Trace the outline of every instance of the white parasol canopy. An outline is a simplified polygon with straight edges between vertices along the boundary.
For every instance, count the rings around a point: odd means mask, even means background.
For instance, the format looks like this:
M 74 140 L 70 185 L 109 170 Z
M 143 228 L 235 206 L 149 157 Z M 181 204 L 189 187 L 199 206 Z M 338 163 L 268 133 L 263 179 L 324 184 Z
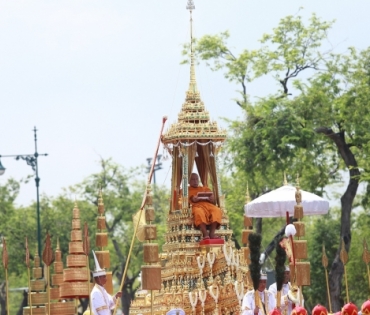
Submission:
M 265 194 L 257 198 L 244 206 L 245 215 L 249 217 L 285 217 L 288 210 L 290 216 L 293 216 L 294 212 L 294 207 L 297 203 L 295 197 L 296 187 L 285 185 L 281 187 Z M 304 215 L 322 215 L 328 213 L 329 207 L 329 202 L 326 200 L 312 193 L 300 190 L 302 198 L 301 204 L 303 207 L 303 211 Z

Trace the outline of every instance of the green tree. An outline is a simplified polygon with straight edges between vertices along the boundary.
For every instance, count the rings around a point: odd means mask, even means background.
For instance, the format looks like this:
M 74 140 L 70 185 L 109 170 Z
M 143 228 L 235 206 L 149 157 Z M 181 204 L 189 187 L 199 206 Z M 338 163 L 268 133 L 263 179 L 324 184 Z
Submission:
M 331 183 L 341 180 L 339 170 L 347 171 L 349 178 L 348 186 L 341 198 L 341 217 L 340 238 L 344 239 L 346 250 L 349 251 L 351 242 L 351 213 L 360 179 L 367 180 L 369 168 L 366 159 L 369 153 L 369 97 L 370 49 L 358 52 L 353 48 L 349 49 L 348 54 L 337 55 L 332 53 L 323 53 L 321 47 L 333 22 L 325 22 L 313 15 L 306 26 L 300 16 L 283 18 L 271 34 L 263 35 L 261 40 L 262 48 L 255 51 L 244 50 L 240 55 L 233 54 L 227 45 L 228 32 L 213 36 L 206 35 L 197 41 L 196 50 L 200 59 L 205 60 L 215 70 L 224 69 L 226 79 L 240 84 L 240 96 L 236 101 L 245 113 L 244 120 L 229 122 L 232 133 L 228 148 L 234 167 L 246 173 L 251 190 L 260 194 L 280 186 L 280 175 L 286 170 L 291 174 L 301 173 L 301 186 L 318 194 L 324 194 L 324 187 Z M 267 74 L 271 75 L 279 84 L 279 89 L 274 93 L 259 99 L 253 104 L 249 101 L 245 86 L 248 82 Z M 330 271 L 330 286 L 333 304 L 333 311 L 338 311 L 340 307 L 341 282 L 344 270 L 339 258 L 339 246 Z M 303 70 L 308 76 L 302 77 Z
M 121 283 L 124 270 L 126 264 L 134 229 L 132 222 L 132 217 L 140 208 L 146 188 L 145 182 L 141 182 L 133 179 L 141 173 L 138 168 L 127 170 L 123 167 L 109 160 L 100 160 L 101 171 L 90 176 L 80 184 L 70 189 L 82 195 L 84 200 L 86 200 L 93 204 L 97 205 L 97 191 L 101 187 L 103 191 L 104 202 L 106 213 L 106 223 L 109 239 L 112 243 L 112 247 L 109 248 L 111 252 L 111 268 L 117 279 L 119 284 Z M 142 243 L 136 241 L 132 253 L 126 278 L 124 282 L 122 301 L 122 309 L 125 314 L 129 314 L 129 307 L 136 291 L 140 287 L 137 278 L 140 273 L 143 262 L 142 257 Z M 156 213 L 156 218 L 154 223 L 157 224 L 157 238 L 160 245 L 163 243 L 163 234 L 165 231 L 165 218 L 169 195 L 168 189 L 161 187 L 156 187 L 155 191 L 154 202 Z
M 102 189 L 109 240 L 108 249 L 111 254 L 111 269 L 117 281 L 116 290 L 121 282 L 133 233 L 132 216 L 140 207 L 146 187 L 146 183 L 135 179 L 141 173 L 139 168 L 128 170 L 110 160 L 101 160 L 101 171 L 91 175 L 79 184 L 66 188 L 59 196 L 51 198 L 45 195 L 41 196 L 41 218 L 42 236 L 48 231 L 52 238 L 53 249 L 55 250 L 57 239 L 59 239 L 65 265 L 69 247 L 72 216 L 72 211 L 76 203 L 80 211 L 81 229 L 85 221 L 88 223 L 91 249 L 95 248 L 96 219 L 98 215 L 97 204 L 100 188 Z M 35 204 L 17 208 L 14 203 L 19 191 L 20 184 L 11 179 L 6 185 L 0 187 L 0 235 L 6 237 L 9 256 L 9 273 L 11 277 L 11 285 L 27 286 L 27 271 L 24 263 L 25 257 L 25 237 L 28 236 L 31 259 L 35 256 L 37 243 L 35 229 L 36 224 L 35 213 Z M 137 280 L 142 264 L 142 244 L 136 240 L 123 290 L 124 296 L 122 306 L 124 313 L 128 314 L 128 310 L 132 299 L 140 284 Z M 156 187 L 154 199 L 158 239 L 160 244 L 163 240 L 162 236 L 165 231 L 165 217 L 168 206 L 168 190 L 164 187 Z M 11 295 L 12 311 L 19 307 L 22 296 L 17 293 L 17 297 Z M 0 291 L 2 291 L 5 277 L 3 268 L 0 268 Z M 5 294 L 0 294 L 1 311 L 5 314 Z M 93 260 L 90 256 L 90 268 L 94 267 Z

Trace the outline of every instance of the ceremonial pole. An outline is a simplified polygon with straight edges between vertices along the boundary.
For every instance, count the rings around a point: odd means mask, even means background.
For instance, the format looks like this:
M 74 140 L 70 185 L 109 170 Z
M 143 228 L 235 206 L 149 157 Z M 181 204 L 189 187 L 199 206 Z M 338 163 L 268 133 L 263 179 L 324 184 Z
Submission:
M 30 315 L 32 315 L 33 309 L 32 311 L 32 306 L 31 289 L 30 272 L 30 255 L 28 245 L 28 239 L 26 236 L 25 241 L 26 253 L 25 262 L 25 263 L 27 267 L 28 275 L 28 293 L 30 308 Z
M 136 225 L 134 229 L 134 234 L 132 238 L 130 247 L 128 255 L 126 261 L 124 272 L 121 280 L 120 291 L 124 290 L 123 289 L 124 283 L 128 268 L 135 240 L 136 235 L 138 228 L 145 204 L 147 196 L 147 189 L 144 194 L 141 206 L 139 210 L 140 212 L 139 218 Z M 148 184 L 150 184 L 154 170 L 155 162 L 158 154 L 159 148 L 161 141 L 162 134 L 167 117 L 165 115 L 162 119 L 162 124 L 158 141 L 154 156 L 152 161 L 154 161 L 151 167 L 148 177 Z M 117 298 L 115 305 L 116 303 L 113 313 L 113 315 L 115 315 L 117 311 L 118 302 L 119 302 Z
M 90 289 L 90 274 L 89 261 L 90 243 L 88 232 L 88 229 L 87 222 L 85 222 L 84 227 L 84 235 L 83 246 L 83 250 L 86 256 L 87 275 L 88 282 L 89 300 L 89 307 L 91 313 L 92 308 L 91 308 Z
M 349 295 L 348 286 L 347 277 L 346 268 L 346 264 L 348 261 L 348 255 L 345 249 L 345 246 L 344 241 L 342 238 L 341 247 L 340 256 L 340 260 L 342 261 L 344 268 L 345 285 L 346 287 L 346 295 L 347 303 L 349 303 Z
M 2 260 L 5 271 L 6 290 L 6 303 L 7 315 L 9 315 L 9 297 L 8 278 L 8 255 L 5 238 L 3 236 L 3 243 L 2 241 L 3 249 L 2 256 Z
M 46 272 L 47 294 L 48 308 L 48 315 L 50 315 L 50 266 L 53 261 L 54 261 L 54 257 L 51 245 L 51 241 L 49 233 L 47 231 L 45 243 L 45 247 L 43 252 L 42 259 L 44 263 L 47 267 Z
M 327 293 L 328 297 L 329 311 L 331 315 L 332 313 L 331 300 L 329 284 L 328 277 L 327 266 L 328 268 L 328 259 L 326 255 L 325 248 L 324 244 L 323 243 L 322 250 L 322 264 L 324 268 L 325 272 L 326 281 Z

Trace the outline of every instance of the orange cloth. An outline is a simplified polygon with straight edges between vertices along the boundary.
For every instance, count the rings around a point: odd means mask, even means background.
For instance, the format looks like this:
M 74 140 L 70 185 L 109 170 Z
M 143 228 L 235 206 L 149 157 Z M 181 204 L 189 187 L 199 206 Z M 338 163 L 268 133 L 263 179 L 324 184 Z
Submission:
M 220 226 L 222 216 L 221 209 L 209 202 L 205 201 L 200 201 L 195 203 L 191 201 L 192 196 L 196 196 L 198 192 L 212 192 L 207 186 L 194 188 L 190 186 L 188 192 L 189 198 L 189 203 L 192 204 L 192 211 L 194 218 L 194 223 L 197 228 L 201 223 L 208 225 L 216 221 Z

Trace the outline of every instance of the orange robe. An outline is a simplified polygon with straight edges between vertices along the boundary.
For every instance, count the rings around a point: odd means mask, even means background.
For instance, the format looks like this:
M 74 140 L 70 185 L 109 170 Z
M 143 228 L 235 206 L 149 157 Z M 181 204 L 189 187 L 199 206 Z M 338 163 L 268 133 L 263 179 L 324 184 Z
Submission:
M 192 196 L 196 196 L 198 192 L 212 192 L 207 186 L 194 188 L 190 186 L 188 192 L 189 198 L 189 203 L 192 204 L 192 211 L 194 219 L 194 223 L 197 228 L 201 223 L 208 225 L 216 221 L 220 226 L 222 216 L 221 209 L 213 204 L 207 201 L 200 201 L 195 203 L 191 201 Z

